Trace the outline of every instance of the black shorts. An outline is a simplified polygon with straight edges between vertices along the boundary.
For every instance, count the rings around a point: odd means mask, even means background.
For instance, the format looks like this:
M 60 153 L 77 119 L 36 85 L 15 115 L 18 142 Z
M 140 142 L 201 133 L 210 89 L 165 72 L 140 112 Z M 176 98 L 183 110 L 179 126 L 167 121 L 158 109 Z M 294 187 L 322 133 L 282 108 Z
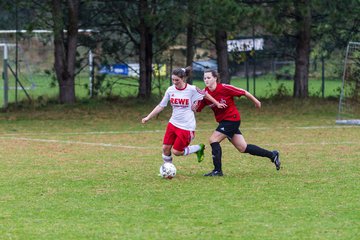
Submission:
M 235 135 L 233 134 L 242 134 L 240 130 L 239 129 L 241 121 L 221 121 L 216 129 L 216 131 L 217 131 L 226 135 L 229 140 Z

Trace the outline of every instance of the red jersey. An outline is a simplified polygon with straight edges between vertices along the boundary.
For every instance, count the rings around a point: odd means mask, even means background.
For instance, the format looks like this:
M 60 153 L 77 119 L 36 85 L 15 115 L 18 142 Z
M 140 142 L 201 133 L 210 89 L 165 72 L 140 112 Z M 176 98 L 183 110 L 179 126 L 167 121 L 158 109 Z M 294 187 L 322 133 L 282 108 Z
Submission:
M 214 113 L 217 122 L 224 121 L 224 120 L 231 121 L 239 121 L 241 118 L 240 114 L 236 106 L 234 101 L 234 97 L 239 97 L 245 95 L 246 92 L 243 89 L 237 88 L 231 85 L 226 84 L 218 83 L 216 89 L 211 92 L 207 86 L 204 90 L 220 103 L 224 103 L 228 106 L 225 108 L 219 108 L 214 104 L 205 98 L 199 102 L 199 105 L 197 111 L 200 112 L 206 105 L 210 106 Z

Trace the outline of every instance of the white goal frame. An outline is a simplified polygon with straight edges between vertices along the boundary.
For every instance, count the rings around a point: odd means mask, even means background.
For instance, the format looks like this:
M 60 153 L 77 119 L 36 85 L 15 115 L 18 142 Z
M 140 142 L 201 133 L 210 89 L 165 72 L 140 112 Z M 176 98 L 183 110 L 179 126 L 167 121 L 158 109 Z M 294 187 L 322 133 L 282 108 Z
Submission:
M 346 105 L 347 107 L 346 93 L 347 81 L 346 83 L 347 76 L 347 72 L 349 68 L 349 64 L 352 64 L 352 59 L 349 59 L 353 56 L 349 56 L 349 51 L 352 46 L 354 46 L 356 52 L 357 49 L 360 53 L 360 42 L 349 42 L 346 51 L 342 80 L 342 84 L 339 102 L 338 113 L 336 121 L 336 124 L 353 125 L 360 125 L 360 116 L 352 117 L 354 116 L 348 116 L 344 117 L 345 114 L 346 116 Z M 358 80 L 360 85 L 360 79 L 356 79 Z M 356 107 L 360 108 L 360 104 Z
M 8 93 L 10 88 L 9 85 L 9 75 L 8 71 L 10 70 L 10 72 L 15 78 L 15 82 L 21 87 L 17 87 L 16 90 L 21 89 L 19 90 L 23 90 L 29 100 L 31 100 L 31 99 L 25 88 L 19 79 L 18 76 L 11 67 L 9 63 L 8 56 L 9 58 L 9 48 L 11 47 L 15 47 L 16 49 L 17 45 L 16 44 L 6 43 L 0 43 L 0 47 L 2 47 L 4 52 L 3 61 L 3 70 L 2 74 L 3 84 L 4 95 L 3 106 L 2 106 L 5 110 L 8 106 L 9 102 L 9 93 Z
M 3 71 L 2 75 L 4 83 L 4 88 L 3 86 L 4 92 L 3 98 L 4 96 L 3 108 L 7 108 L 8 104 L 8 88 L 9 90 L 8 81 L 8 48 L 10 47 L 14 47 L 15 45 L 16 44 L 12 44 L 0 43 L 0 47 L 3 47 L 4 54 L 3 57 Z

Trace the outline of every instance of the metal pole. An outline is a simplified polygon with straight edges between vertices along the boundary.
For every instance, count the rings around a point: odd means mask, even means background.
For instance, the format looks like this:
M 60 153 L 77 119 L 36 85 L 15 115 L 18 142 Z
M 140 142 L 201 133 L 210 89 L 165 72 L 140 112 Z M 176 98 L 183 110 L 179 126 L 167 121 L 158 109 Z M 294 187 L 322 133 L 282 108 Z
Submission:
M 322 98 L 324 98 L 325 86 L 325 66 L 324 57 L 321 58 L 322 64 Z
M 16 42 L 15 49 L 15 104 L 17 107 L 18 99 L 18 1 L 16 1 L 15 4 L 15 9 L 16 13 L 15 16 L 16 22 L 15 20 L 16 29 L 15 38 Z
M 246 83 L 246 89 L 249 93 L 249 80 L 248 65 L 248 56 L 245 62 L 245 69 Z
M 255 39 L 254 35 L 255 31 L 254 26 L 253 24 L 252 29 L 253 45 L 253 47 L 252 48 L 254 52 L 253 53 L 253 88 L 254 96 L 256 96 L 256 68 L 255 51 Z
M 171 87 L 172 83 L 172 77 L 173 63 L 173 52 L 170 52 L 170 80 L 169 84 Z
M 344 65 L 342 80 L 342 84 L 341 91 L 340 95 L 339 102 L 338 114 L 337 119 L 340 120 L 340 115 L 342 111 L 343 98 L 345 97 L 345 92 L 344 94 L 345 88 L 344 90 L 345 84 L 346 68 L 348 60 L 348 57 L 350 45 L 351 42 L 349 42 L 347 46 L 345 58 Z
M 90 97 L 93 97 L 93 86 L 94 78 L 93 61 L 93 55 L 91 50 L 89 50 L 89 54 L 88 58 L 89 57 L 88 61 L 89 61 L 89 90 Z
M 8 45 L 4 44 L 4 57 L 3 70 L 4 88 L 4 99 L 3 108 L 7 108 L 8 106 L 8 75 L 7 71 L 8 65 L 8 51 L 7 46 Z

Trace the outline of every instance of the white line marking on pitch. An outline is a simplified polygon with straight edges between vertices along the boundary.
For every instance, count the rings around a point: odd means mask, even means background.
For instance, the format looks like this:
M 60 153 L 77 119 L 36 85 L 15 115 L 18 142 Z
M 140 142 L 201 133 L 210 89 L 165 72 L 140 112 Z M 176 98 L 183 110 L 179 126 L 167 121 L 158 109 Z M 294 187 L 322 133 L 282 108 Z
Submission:
M 95 135 L 118 134 L 133 134 L 156 133 L 164 133 L 166 129 L 161 129 L 163 130 L 140 130 L 118 131 L 101 131 L 95 132 L 97 131 L 87 132 L 70 132 L 66 133 L 53 132 L 55 133 L 48 132 L 26 133 L 0 133 L 0 135 L 5 136 L 15 136 L 22 135 L 20 136 L 28 135 L 26 136 L 35 135 L 39 136 L 44 135 L 48 135 L 52 136 L 59 135 Z M 338 128 L 336 129 L 349 128 L 358 128 L 358 126 L 337 126 L 330 125 L 326 126 L 319 126 L 289 127 L 274 127 L 276 128 L 270 127 L 246 127 L 243 129 L 244 131 L 249 130 L 263 130 L 286 129 L 284 130 L 291 129 L 300 129 L 304 130 L 321 129 L 331 129 Z M 214 131 L 215 127 L 210 129 L 198 129 L 195 131 L 200 132 L 210 132 Z
M 16 137 L 0 137 L 0 139 L 8 140 L 27 141 L 39 142 L 52 143 L 71 144 L 88 145 L 92 146 L 109 147 L 121 148 L 138 149 L 157 149 L 161 148 L 161 144 L 158 145 L 160 146 L 154 147 L 132 146 L 118 144 L 104 143 L 85 142 L 77 141 L 60 140 L 48 139 L 36 139 L 32 138 Z M 357 142 L 345 141 L 343 142 L 308 142 L 304 143 L 304 142 L 283 143 L 279 143 L 279 145 L 285 146 L 306 145 L 321 144 L 319 145 L 359 145 L 360 143 L 360 142 Z M 275 144 L 273 144 L 264 143 L 261 145 L 271 146 Z M 227 145 L 223 147 L 227 148 Z
M 51 132 L 25 133 L 0 133 L 0 135 L 7 136 L 27 135 L 29 136 L 30 135 L 48 135 L 52 136 L 57 135 L 98 135 L 117 134 L 129 134 L 148 133 L 160 133 L 165 132 L 165 128 L 164 130 L 147 130 L 143 131 L 139 130 L 135 131 L 108 131 L 88 132 L 69 132 L 65 133 L 61 132 Z
M 0 139 L 6 139 L 22 141 L 32 141 L 36 142 L 55 143 L 71 144 L 88 145 L 94 146 L 109 147 L 127 148 L 134 149 L 157 149 L 160 147 L 150 147 L 134 146 L 130 146 L 118 144 L 104 143 L 85 142 L 75 141 L 62 140 L 44 139 L 25 138 L 23 137 L 0 137 Z
M 360 145 L 360 142 L 357 142 L 346 141 L 342 142 L 302 142 L 284 143 L 278 143 L 278 145 L 284 146 L 282 145 L 289 146 L 293 146 L 300 145 L 298 146 L 313 145 L 317 144 L 322 145 Z M 274 144 L 265 144 L 267 143 L 261 145 L 274 146 Z

